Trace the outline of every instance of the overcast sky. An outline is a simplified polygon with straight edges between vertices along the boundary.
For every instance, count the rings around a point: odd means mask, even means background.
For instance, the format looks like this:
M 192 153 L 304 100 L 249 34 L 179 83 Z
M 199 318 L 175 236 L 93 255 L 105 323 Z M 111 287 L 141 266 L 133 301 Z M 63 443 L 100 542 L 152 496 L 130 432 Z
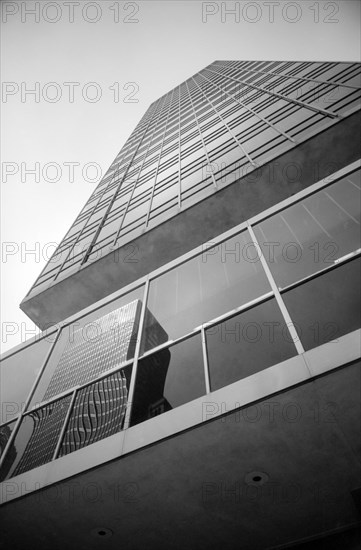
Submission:
M 331 2 L 318 1 L 276 2 L 204 2 L 192 1 L 80 2 L 2 2 L 2 226 L 2 282 L 1 293 L 2 349 L 6 350 L 32 336 L 36 325 L 19 310 L 19 305 L 55 248 L 53 243 L 59 243 L 98 182 L 151 102 L 216 59 L 255 60 L 304 60 L 359 61 L 360 43 L 360 4 L 358 0 Z

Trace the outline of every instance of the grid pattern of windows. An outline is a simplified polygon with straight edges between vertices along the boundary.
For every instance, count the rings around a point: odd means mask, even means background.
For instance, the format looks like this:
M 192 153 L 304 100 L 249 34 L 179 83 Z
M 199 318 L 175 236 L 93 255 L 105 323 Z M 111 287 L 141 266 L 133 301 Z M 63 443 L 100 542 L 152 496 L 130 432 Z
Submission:
M 49 402 L 26 406 L 15 422 L 7 422 L 0 429 L 0 440 L 5 448 L 2 477 L 10 477 L 95 442 L 116 432 L 149 419 L 325 343 L 334 341 L 360 327 L 360 264 L 361 260 L 360 225 L 360 170 L 353 167 L 337 178 L 324 180 L 314 189 L 308 189 L 279 206 L 241 225 L 227 234 L 148 276 L 145 282 L 142 300 L 134 300 L 135 290 L 116 299 L 130 304 L 141 303 L 138 336 L 133 357 L 120 366 L 111 362 L 107 364 L 111 371 L 89 380 L 86 374 L 81 387 L 68 387 L 66 395 L 53 397 Z M 39 387 L 47 371 L 47 359 L 44 370 L 37 383 Z M 97 359 L 102 363 L 104 350 Z M 104 307 L 112 311 L 111 302 Z M 53 346 L 56 355 L 57 342 Z
M 231 183 L 353 111 L 360 104 L 360 64 L 323 62 L 262 62 L 216 61 L 154 102 L 147 111 L 115 159 L 30 291 L 36 293 L 113 250 L 227 185 Z
M 49 399 L 76 385 L 81 385 L 95 378 L 100 374 L 122 364 L 133 357 L 138 327 L 141 304 L 138 299 L 100 318 L 88 325 L 85 334 L 83 329 L 79 329 L 74 332 L 74 336 L 70 336 L 46 391 L 43 400 Z

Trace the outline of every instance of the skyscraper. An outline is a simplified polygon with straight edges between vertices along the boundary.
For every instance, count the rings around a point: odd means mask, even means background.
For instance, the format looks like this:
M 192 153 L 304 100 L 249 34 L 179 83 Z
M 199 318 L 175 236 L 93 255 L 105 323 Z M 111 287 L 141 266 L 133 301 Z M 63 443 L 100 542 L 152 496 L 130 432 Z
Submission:
M 302 542 L 311 550 L 314 539 L 323 539 L 329 548 L 341 546 L 351 550 L 360 519 L 355 505 L 359 494 L 358 474 L 360 318 L 359 297 L 360 255 L 360 63 L 216 61 L 154 102 L 137 125 L 20 306 L 43 329 L 51 325 L 38 339 L 5 355 L 4 365 L 15 359 L 15 369 L 37 368 L 36 384 L 24 387 L 25 406 L 5 417 L 2 427 L 6 440 L 2 489 L 9 523 L 12 509 L 31 520 L 28 507 L 41 487 L 43 495 L 50 495 L 53 483 L 65 489 L 68 477 L 75 479 L 82 489 L 95 485 L 102 499 L 80 506 L 85 518 L 80 533 L 66 533 L 68 544 L 79 545 L 94 531 L 97 537 L 112 530 L 116 543 L 136 547 L 163 548 L 164 533 L 172 524 L 174 547 L 232 548 L 240 539 L 245 548 L 288 548 Z M 70 525 L 61 499 L 54 504 L 57 515 Z M 119 508 L 113 506 L 120 484 L 124 490 Z M 96 525 L 92 511 L 101 512 L 104 529 Z M 29 495 L 20 500 L 23 482 Z M 47 545 L 55 539 L 48 533 Z

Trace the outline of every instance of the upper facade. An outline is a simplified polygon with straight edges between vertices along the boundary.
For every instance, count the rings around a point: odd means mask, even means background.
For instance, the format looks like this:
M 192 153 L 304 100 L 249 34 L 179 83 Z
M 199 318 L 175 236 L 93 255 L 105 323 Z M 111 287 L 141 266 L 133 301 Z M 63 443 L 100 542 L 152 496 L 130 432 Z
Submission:
M 21 308 L 42 328 L 60 321 L 201 244 L 338 169 L 338 149 L 345 145 L 352 116 L 360 104 L 360 63 L 216 61 L 154 102 L 147 111 L 92 194 L 22 303 Z M 327 129 L 337 123 L 341 123 L 334 154 L 330 155 Z M 326 150 L 336 166 L 320 169 L 320 163 Z M 352 142 L 347 153 L 339 151 L 343 163 L 353 160 Z M 261 167 L 272 166 L 266 173 Z

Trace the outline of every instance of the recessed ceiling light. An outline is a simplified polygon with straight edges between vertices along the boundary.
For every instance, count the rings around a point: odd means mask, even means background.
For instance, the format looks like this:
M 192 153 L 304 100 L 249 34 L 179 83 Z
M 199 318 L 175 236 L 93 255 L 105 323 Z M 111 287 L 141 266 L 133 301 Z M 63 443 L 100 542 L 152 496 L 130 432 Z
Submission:
M 258 471 L 254 471 L 247 474 L 246 473 L 245 479 L 245 483 L 249 485 L 259 486 L 264 484 L 268 482 L 269 481 L 269 477 L 266 473 Z
M 100 538 L 102 539 L 109 538 L 113 535 L 113 531 L 111 529 L 103 527 L 97 527 L 91 531 L 91 535 L 96 538 Z

